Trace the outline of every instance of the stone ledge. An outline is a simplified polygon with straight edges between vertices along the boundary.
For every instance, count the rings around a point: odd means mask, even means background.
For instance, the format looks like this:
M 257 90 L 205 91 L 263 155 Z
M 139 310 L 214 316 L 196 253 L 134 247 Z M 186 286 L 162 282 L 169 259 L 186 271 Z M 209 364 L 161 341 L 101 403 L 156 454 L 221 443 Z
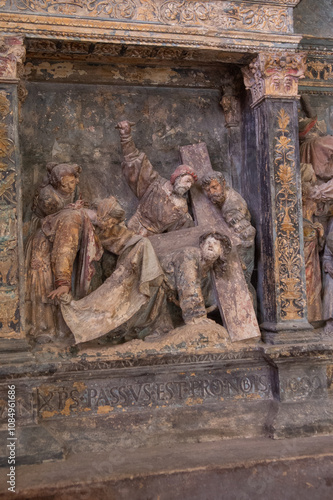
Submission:
M 50 499 L 65 500 L 83 495 L 85 499 L 124 499 L 142 500 L 147 498 L 174 499 L 186 499 L 221 498 L 231 500 L 239 498 L 256 499 L 300 498 L 307 500 L 318 498 L 325 500 L 332 498 L 332 485 L 333 436 L 274 441 L 262 439 L 231 440 L 219 442 L 184 444 L 134 450 L 118 449 L 108 453 L 69 455 L 65 461 L 44 463 L 36 466 L 27 465 L 16 468 L 17 486 L 15 499 Z M 5 495 L 5 468 L 0 473 L 2 480 L 0 494 Z

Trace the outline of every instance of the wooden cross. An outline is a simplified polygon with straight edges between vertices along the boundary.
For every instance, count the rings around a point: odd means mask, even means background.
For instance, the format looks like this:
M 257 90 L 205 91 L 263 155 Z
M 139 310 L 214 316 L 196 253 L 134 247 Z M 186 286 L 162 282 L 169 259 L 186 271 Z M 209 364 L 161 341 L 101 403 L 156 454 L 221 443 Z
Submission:
M 224 324 L 232 341 L 237 341 L 260 337 L 260 332 L 251 297 L 246 282 L 236 247 L 240 241 L 235 233 L 229 227 L 224 220 L 219 209 L 210 202 L 199 186 L 195 185 L 191 189 L 191 199 L 194 218 L 197 226 L 190 228 L 152 236 L 150 238 L 157 255 L 162 255 L 187 246 L 199 246 L 199 236 L 209 230 L 217 231 L 228 236 L 232 243 L 232 251 L 227 257 L 227 269 L 222 277 L 214 276 L 213 279 L 218 307 Z M 189 146 L 180 147 L 182 162 L 193 167 L 200 176 L 210 173 L 212 168 L 205 142 Z

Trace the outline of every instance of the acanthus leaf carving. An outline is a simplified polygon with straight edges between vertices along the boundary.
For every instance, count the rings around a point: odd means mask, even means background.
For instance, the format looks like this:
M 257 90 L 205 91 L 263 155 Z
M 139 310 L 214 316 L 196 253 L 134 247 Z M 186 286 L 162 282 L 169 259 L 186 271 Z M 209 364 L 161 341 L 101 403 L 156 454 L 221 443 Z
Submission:
M 277 251 L 276 266 L 276 277 L 279 288 L 278 302 L 280 302 L 281 316 L 283 320 L 301 319 L 304 315 L 305 305 L 304 292 L 301 277 L 302 260 L 300 255 L 299 226 L 297 204 L 295 156 L 295 146 L 292 141 L 289 129 L 290 117 L 282 107 L 277 115 L 278 128 L 274 143 L 274 158 L 276 193 L 275 197 L 276 215 L 275 225 L 276 231 L 276 247 Z
M 253 104 L 257 103 L 261 99 L 266 96 L 275 97 L 296 97 L 298 94 L 298 82 L 300 78 L 304 78 L 306 67 L 306 57 L 305 53 L 287 53 L 283 54 L 275 53 L 261 53 L 248 66 L 242 69 L 245 86 L 251 91 Z

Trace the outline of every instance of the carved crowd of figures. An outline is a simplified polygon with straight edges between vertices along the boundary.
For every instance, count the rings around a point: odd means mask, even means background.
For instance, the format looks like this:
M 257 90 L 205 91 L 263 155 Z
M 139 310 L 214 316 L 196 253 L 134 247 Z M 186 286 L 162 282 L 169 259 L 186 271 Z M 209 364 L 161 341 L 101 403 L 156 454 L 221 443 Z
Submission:
M 207 315 L 216 305 L 211 279 L 212 272 L 223 273 L 227 263 L 227 256 L 231 249 L 230 238 L 216 229 L 202 232 L 197 245 L 183 243 L 179 248 L 172 247 L 157 257 L 149 236 L 193 227 L 195 223 L 189 210 L 187 193 L 195 183 L 201 184 L 202 194 L 220 209 L 224 220 L 240 241 L 237 249 L 246 281 L 249 287 L 254 264 L 254 243 L 255 233 L 246 203 L 238 193 L 228 186 L 222 174 L 216 172 L 198 179 L 198 173 L 189 165 L 179 165 L 167 181 L 153 167 L 145 154 L 137 149 L 132 138 L 131 121 L 118 122 L 123 157 L 122 170 L 128 184 L 138 199 L 137 209 L 128 222 L 124 210 L 113 196 L 90 205 L 81 198 L 78 185 L 81 168 L 75 164 L 47 164 L 47 177 L 39 187 L 33 203 L 33 214 L 25 247 L 26 271 L 26 302 L 28 335 L 40 344 L 74 336 L 76 344 L 107 335 L 113 339 L 158 338 L 176 327 L 172 310 L 177 309 L 185 326 L 211 322 Z M 110 253 L 118 257 L 115 269 L 102 285 L 93 290 L 92 284 L 94 264 L 102 258 L 103 253 Z

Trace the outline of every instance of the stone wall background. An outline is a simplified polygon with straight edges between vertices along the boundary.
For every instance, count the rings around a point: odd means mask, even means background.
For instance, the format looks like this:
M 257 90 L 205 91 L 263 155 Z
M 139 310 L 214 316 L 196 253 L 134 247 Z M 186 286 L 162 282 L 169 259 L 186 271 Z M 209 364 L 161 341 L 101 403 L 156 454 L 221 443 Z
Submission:
M 227 156 L 228 143 L 223 111 L 219 103 L 222 95 L 221 84 L 226 73 L 225 68 L 212 67 L 206 70 L 190 69 L 150 68 L 149 75 L 142 76 L 142 67 L 131 68 L 131 78 L 122 81 L 122 69 L 113 66 L 111 70 L 97 65 L 65 74 L 60 62 L 49 65 L 27 62 L 28 72 L 33 77 L 26 84 L 28 94 L 21 111 L 20 137 L 23 171 L 23 218 L 25 223 L 30 220 L 33 195 L 45 172 L 46 163 L 50 161 L 69 161 L 79 163 L 83 170 L 80 181 L 83 197 L 89 201 L 111 195 L 117 196 L 129 216 L 134 212 L 137 202 L 122 176 L 119 134 L 115 127 L 118 121 L 126 119 L 137 122 L 132 132 L 138 148 L 145 151 L 154 166 L 163 176 L 168 177 L 180 162 L 179 147 L 203 141 L 207 144 L 213 168 L 225 172 L 228 178 L 230 167 Z M 79 84 L 76 80 L 81 70 L 82 80 L 90 83 Z M 102 80 L 108 84 L 95 84 Z

